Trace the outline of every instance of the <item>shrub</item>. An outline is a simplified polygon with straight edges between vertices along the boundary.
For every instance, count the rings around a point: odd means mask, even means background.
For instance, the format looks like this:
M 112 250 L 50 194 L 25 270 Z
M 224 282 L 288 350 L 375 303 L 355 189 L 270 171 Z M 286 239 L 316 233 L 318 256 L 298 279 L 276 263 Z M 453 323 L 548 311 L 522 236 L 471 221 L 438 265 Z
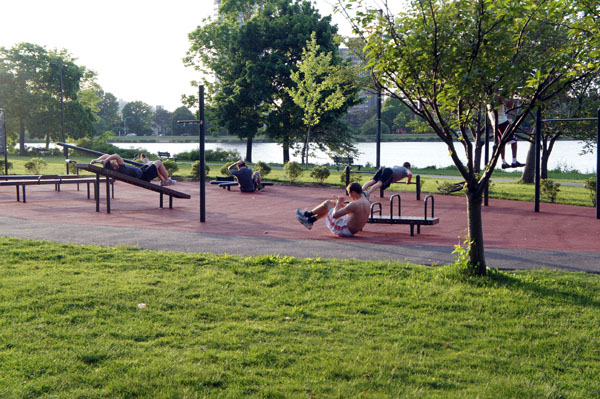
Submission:
M 465 187 L 460 187 L 460 189 L 456 182 L 454 183 L 447 181 L 440 183 L 436 179 L 437 188 L 439 193 L 444 195 L 448 195 L 454 192 L 460 191 Z
M 200 176 L 200 161 L 198 160 L 194 162 L 192 166 L 192 175 L 197 178 L 201 177 Z M 209 165 L 205 164 L 205 175 L 209 173 L 210 172 L 210 168 Z
M 255 164 L 255 170 L 259 172 L 261 176 L 265 176 L 269 174 L 271 171 L 271 167 L 267 164 L 265 162 L 259 161 Z
M 294 183 L 298 177 L 299 177 L 303 174 L 303 170 L 301 166 L 296 162 L 290 161 L 291 162 L 287 162 L 284 166 L 284 170 L 289 179 L 291 183 Z
M 219 171 L 221 176 L 231 176 L 231 174 L 228 168 L 230 164 L 226 164 L 222 166 Z
M 164 160 L 162 162 L 166 169 L 169 176 L 171 176 L 175 174 L 179 169 L 179 168 L 177 164 L 174 160 Z
M 5 166 L 5 160 L 0 160 L 0 173 L 4 173 L 5 169 L 9 170 L 13 168 L 13 163 L 9 161 L 8 160 Z M 5 167 L 6 165 L 6 169 Z
M 585 188 L 589 189 L 590 193 L 590 197 L 592 201 L 593 206 L 596 206 L 596 190 L 597 178 L 596 176 L 592 176 L 585 181 L 584 186 Z
M 551 203 L 554 203 L 557 197 L 558 192 L 560 191 L 559 186 L 560 188 L 560 183 L 556 183 L 553 181 L 549 179 L 542 179 L 541 182 L 540 188 L 543 195 L 547 196 Z
M 217 148 L 213 150 L 205 150 L 205 160 L 208 162 L 233 162 L 237 160 L 241 159 L 241 155 L 237 150 L 233 150 L 227 151 L 221 148 Z M 190 151 L 177 154 L 177 157 L 182 160 L 193 161 L 200 159 L 199 153 L 199 149 Z
M 37 174 L 41 174 L 41 171 L 47 167 L 47 163 L 41 158 L 32 158 L 31 160 L 27 161 L 24 165 L 24 166 L 29 173 L 39 175 Z
M 318 180 L 320 184 L 323 184 L 324 180 L 328 178 L 330 174 L 330 173 L 329 169 L 325 166 L 315 166 L 312 170 L 310 176 Z

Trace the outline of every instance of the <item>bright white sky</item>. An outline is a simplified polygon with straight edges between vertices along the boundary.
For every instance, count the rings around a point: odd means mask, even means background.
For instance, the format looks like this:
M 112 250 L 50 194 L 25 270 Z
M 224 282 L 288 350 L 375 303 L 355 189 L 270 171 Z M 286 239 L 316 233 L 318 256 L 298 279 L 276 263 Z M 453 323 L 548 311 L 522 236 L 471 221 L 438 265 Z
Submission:
M 194 94 L 198 91 L 189 84 L 193 80 L 200 80 L 199 74 L 190 67 L 185 67 L 182 60 L 189 46 L 187 35 L 200 25 L 205 17 L 212 15 L 214 8 L 214 0 L 160 0 L 105 0 L 101 1 L 63 0 L 7 0 L 0 5 L 0 46 L 11 47 L 20 42 L 29 42 L 44 46 L 49 49 L 66 49 L 77 59 L 76 63 L 96 72 L 98 82 L 104 90 L 125 101 L 142 101 L 152 106 L 161 105 L 170 112 L 182 105 L 180 99 L 182 94 Z M 336 0 L 316 0 L 315 4 L 323 16 L 330 15 Z M 340 26 L 346 21 L 338 14 L 333 20 Z M 340 32 L 347 34 L 349 28 L 343 27 Z

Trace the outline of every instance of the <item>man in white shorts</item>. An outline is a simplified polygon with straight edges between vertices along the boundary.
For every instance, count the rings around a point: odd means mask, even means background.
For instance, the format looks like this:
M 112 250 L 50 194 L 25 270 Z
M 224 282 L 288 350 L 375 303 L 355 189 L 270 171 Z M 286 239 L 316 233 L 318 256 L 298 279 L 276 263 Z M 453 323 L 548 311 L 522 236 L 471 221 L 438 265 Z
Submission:
M 346 191 L 351 200 L 348 204 L 344 204 L 345 196 L 337 196 L 337 200 L 326 200 L 310 211 L 304 211 L 297 208 L 296 219 L 308 229 L 312 228 L 314 222 L 322 218 L 326 218 L 326 224 L 332 234 L 342 237 L 350 237 L 362 230 L 368 220 L 370 208 L 370 204 L 363 194 L 362 188 L 359 183 L 353 182 L 347 186 Z

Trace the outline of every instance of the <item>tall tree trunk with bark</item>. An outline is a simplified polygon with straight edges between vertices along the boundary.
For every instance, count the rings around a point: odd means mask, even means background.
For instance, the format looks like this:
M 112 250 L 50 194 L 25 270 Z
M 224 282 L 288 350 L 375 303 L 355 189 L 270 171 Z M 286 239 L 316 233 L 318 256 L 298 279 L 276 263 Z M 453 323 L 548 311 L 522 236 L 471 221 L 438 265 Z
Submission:
M 26 155 L 25 146 L 25 126 L 23 118 L 20 118 L 19 123 L 20 123 L 19 144 L 19 154 L 22 156 Z
M 253 162 L 252 161 L 252 152 L 253 136 L 248 136 L 247 139 L 246 150 L 246 154 L 245 161 L 249 163 Z
M 533 184 L 535 176 L 535 143 L 531 141 L 529 148 L 526 159 L 526 165 L 524 168 L 520 181 L 527 184 Z
M 468 221 L 468 232 L 469 242 L 468 246 L 469 254 L 469 260 L 472 267 L 472 273 L 476 275 L 482 276 L 486 275 L 486 266 L 483 235 L 482 208 L 482 191 L 479 183 L 474 183 L 473 186 L 467 185 L 467 191 L 466 195 L 467 199 Z

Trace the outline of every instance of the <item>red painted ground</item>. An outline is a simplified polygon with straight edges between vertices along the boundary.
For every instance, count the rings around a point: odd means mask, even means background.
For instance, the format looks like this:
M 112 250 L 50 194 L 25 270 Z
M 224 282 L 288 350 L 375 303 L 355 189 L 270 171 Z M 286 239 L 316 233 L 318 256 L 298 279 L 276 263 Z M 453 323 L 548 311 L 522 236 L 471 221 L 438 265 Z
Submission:
M 79 192 L 71 185 L 63 186 L 61 192 L 55 192 L 52 186 L 27 186 L 27 203 L 17 202 L 14 187 L 0 187 L 0 213 L 5 216 L 65 224 L 119 226 L 188 231 L 235 236 L 325 240 L 356 240 L 377 244 L 453 246 L 467 226 L 466 201 L 463 197 L 435 195 L 435 215 L 440 218 L 440 225 L 422 227 L 420 235 L 410 236 L 409 226 L 397 225 L 368 224 L 363 232 L 353 238 L 341 239 L 332 236 L 323 223 L 317 222 L 311 232 L 295 220 L 295 208 L 309 209 L 323 200 L 342 193 L 342 189 L 323 188 L 276 185 L 253 194 L 241 193 L 237 188 L 227 191 L 206 183 L 206 223 L 199 223 L 199 183 L 180 182 L 173 188 L 193 195 L 191 200 L 174 199 L 174 209 L 168 209 L 168 199 L 165 198 L 165 209 L 159 209 L 159 194 L 122 183 L 116 182 L 116 199 L 111 201 L 112 214 L 105 213 L 105 188 L 101 188 L 101 213 L 95 213 L 95 202 L 87 199 L 85 185 Z M 600 252 L 600 220 L 595 219 L 595 208 L 541 203 L 541 213 L 533 213 L 533 203 L 490 199 L 490 207 L 483 207 L 485 246 L 491 248 L 562 250 Z M 416 201 L 414 193 L 403 193 L 402 198 L 402 215 L 423 215 L 423 201 Z M 389 214 L 389 191 L 384 201 L 384 216 Z

